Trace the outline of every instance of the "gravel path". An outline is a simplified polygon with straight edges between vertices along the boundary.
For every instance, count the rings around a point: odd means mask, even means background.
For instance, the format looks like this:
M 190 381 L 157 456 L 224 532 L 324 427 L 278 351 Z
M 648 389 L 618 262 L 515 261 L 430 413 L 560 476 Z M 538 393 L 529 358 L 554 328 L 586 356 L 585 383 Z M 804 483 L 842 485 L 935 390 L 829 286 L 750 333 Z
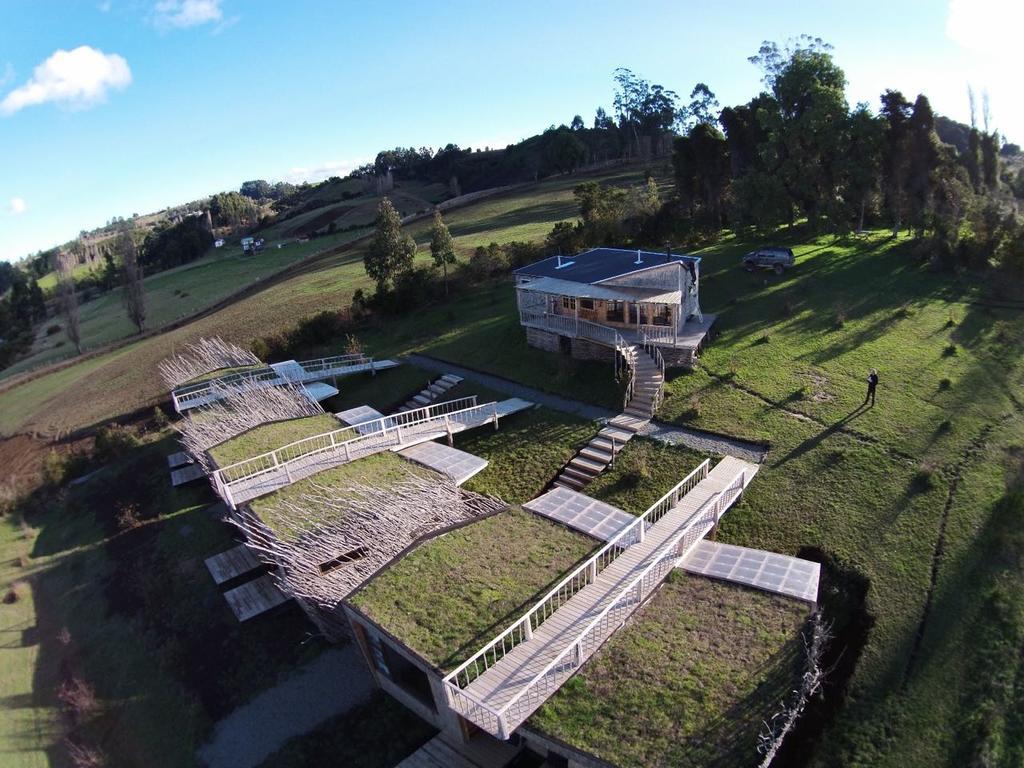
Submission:
M 255 768 L 291 738 L 307 733 L 328 719 L 365 702 L 373 691 L 373 682 L 355 643 L 328 650 L 273 688 L 261 693 L 216 724 L 211 741 L 197 750 L 197 757 L 201 765 L 211 768 Z
M 589 419 L 603 422 L 616 416 L 618 412 L 555 395 L 493 375 L 466 368 L 421 354 L 411 354 L 406 358 L 410 363 L 436 373 L 452 373 L 484 385 L 499 392 L 531 401 L 552 409 Z M 672 445 L 682 445 L 699 451 L 731 456 L 760 464 L 764 459 L 768 449 L 763 445 L 652 420 L 639 434 Z

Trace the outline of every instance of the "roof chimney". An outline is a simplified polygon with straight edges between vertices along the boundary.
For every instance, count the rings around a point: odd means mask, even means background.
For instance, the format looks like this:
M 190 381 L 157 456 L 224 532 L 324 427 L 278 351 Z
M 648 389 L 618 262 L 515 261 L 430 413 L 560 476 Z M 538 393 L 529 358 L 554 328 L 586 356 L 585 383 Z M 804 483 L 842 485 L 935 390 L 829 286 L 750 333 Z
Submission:
M 666 244 L 665 262 L 666 264 L 671 262 L 671 248 L 669 244 Z
M 638 265 L 643 263 L 641 257 L 641 251 L 639 248 L 637 251 L 637 259 L 634 263 Z
M 557 268 L 562 268 L 562 258 L 561 254 L 557 254 Z

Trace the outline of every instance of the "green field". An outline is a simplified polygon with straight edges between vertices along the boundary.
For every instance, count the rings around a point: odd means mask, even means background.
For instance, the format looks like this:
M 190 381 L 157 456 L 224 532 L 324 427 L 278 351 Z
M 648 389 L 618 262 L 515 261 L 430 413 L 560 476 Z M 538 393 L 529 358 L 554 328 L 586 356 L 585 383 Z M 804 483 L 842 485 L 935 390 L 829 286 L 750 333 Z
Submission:
M 913 257 L 915 242 L 883 235 L 839 241 L 810 235 L 797 228 L 771 238 L 796 250 L 797 266 L 783 276 L 744 273 L 738 256 L 764 240 L 728 239 L 703 251 L 701 306 L 718 315 L 717 332 L 694 372 L 671 374 L 661 419 L 769 443 L 768 458 L 741 505 L 724 517 L 719 540 L 791 554 L 814 548 L 866 582 L 870 627 L 862 650 L 853 647 L 845 658 L 854 664 L 847 688 L 830 694 L 839 711 L 827 724 L 813 764 L 915 767 L 1020 764 L 1024 679 L 1020 651 L 1024 630 L 1024 546 L 1020 541 L 1021 505 L 1009 489 L 1020 480 L 1024 439 L 1024 312 L 990 304 L 980 277 L 932 272 Z M 5 434 L 33 430 L 48 434 L 88 427 L 125 412 L 154 405 L 164 394 L 153 370 L 161 358 L 202 335 L 219 334 L 239 344 L 287 328 L 320 309 L 346 306 L 354 288 L 367 286 L 357 248 L 312 260 L 300 272 L 194 323 L 0 393 L 0 428 Z M 599 404 L 615 403 L 616 389 L 609 370 L 581 367 L 527 349 L 514 315 L 511 284 L 499 281 L 469 290 L 446 304 L 384 321 L 361 334 L 370 355 L 420 351 Z M 530 423 L 532 413 L 509 419 L 500 432 L 460 439 L 458 445 L 492 458 L 492 464 L 471 486 L 522 501 L 541 488 L 594 425 L 555 416 Z M 461 257 L 486 242 L 542 238 L 554 221 L 575 216 L 571 190 L 578 177 L 533 186 L 453 212 L 447 217 Z M 600 490 L 629 508 L 642 508 L 647 496 L 640 459 L 622 459 Z M 658 455 L 658 449 L 637 444 L 648 465 L 693 467 L 697 455 Z M 881 379 L 876 406 L 862 409 L 867 371 L 878 367 Z M 610 183 L 640 178 L 638 168 L 605 175 Z M 423 245 L 427 223 L 409 228 Z M 652 486 L 669 480 L 649 470 Z

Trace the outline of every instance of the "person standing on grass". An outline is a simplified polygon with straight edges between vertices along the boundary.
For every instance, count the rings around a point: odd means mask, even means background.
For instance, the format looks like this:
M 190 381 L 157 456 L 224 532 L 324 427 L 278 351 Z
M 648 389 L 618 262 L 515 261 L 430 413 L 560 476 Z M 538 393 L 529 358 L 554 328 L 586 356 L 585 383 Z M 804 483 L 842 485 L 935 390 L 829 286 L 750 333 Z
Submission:
M 872 368 L 867 378 L 868 388 L 864 403 L 866 406 L 870 400 L 871 406 L 874 406 L 876 389 L 879 379 L 876 369 Z

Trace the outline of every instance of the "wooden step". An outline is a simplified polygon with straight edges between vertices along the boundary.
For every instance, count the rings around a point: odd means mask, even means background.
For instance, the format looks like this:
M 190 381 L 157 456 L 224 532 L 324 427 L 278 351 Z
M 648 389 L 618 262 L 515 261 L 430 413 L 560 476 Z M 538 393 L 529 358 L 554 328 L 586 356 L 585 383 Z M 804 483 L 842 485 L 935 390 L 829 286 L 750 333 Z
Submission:
M 439 379 L 448 382 L 452 386 L 462 382 L 464 378 L 451 374 L 444 374 Z
M 631 405 L 624 410 L 622 414 L 642 420 L 650 420 L 652 416 L 650 409 L 644 409 L 640 407 Z
M 609 422 L 609 425 L 619 429 L 626 430 L 634 434 L 645 427 L 649 421 L 637 418 L 627 414 L 621 414 Z
M 586 482 L 573 476 L 568 475 L 567 473 L 563 472 L 558 478 L 557 482 L 571 490 L 577 491 L 581 489 L 585 486 Z
M 563 468 L 560 474 L 561 479 L 579 483 L 580 487 L 588 483 L 593 480 L 596 474 L 589 473 L 575 468 L 569 465 Z
M 609 440 L 614 439 L 618 450 L 620 445 L 628 441 L 633 436 L 634 432 L 611 426 L 604 426 L 597 435 Z
M 580 450 L 580 455 L 588 459 L 606 464 L 610 463 L 613 457 L 610 444 L 605 442 L 604 447 L 597 445 L 592 441 L 590 445 Z
M 577 455 L 569 463 L 565 469 L 577 469 L 583 472 L 595 475 L 603 471 L 606 465 Z
M 424 405 L 430 403 L 432 399 L 422 393 L 417 395 L 413 398 L 413 402 L 414 402 L 420 405 Z
M 596 437 L 591 442 L 589 447 L 607 455 L 612 455 L 614 445 L 614 454 L 617 455 L 623 448 L 626 441 L 621 439 L 615 439 L 614 444 L 611 439 L 603 437 Z

